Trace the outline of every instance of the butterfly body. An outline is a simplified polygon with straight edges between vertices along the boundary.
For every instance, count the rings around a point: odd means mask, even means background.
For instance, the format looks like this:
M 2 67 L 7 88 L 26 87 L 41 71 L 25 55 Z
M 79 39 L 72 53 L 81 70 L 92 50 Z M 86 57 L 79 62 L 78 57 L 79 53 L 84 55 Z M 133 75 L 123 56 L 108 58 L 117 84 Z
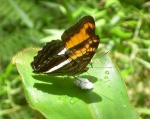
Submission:
M 52 75 L 70 75 L 72 76 L 80 74 L 87 71 L 88 69 L 86 66 L 88 65 L 96 51 L 97 47 L 98 49 L 99 41 L 99 36 L 97 35 L 95 35 L 95 24 L 94 19 L 90 16 L 86 16 L 81 19 L 76 24 L 65 31 L 61 37 L 62 41 L 58 40 L 54 40 L 45 44 L 43 47 L 34 58 L 33 62 L 31 64 L 32 68 L 34 73 L 42 73 Z

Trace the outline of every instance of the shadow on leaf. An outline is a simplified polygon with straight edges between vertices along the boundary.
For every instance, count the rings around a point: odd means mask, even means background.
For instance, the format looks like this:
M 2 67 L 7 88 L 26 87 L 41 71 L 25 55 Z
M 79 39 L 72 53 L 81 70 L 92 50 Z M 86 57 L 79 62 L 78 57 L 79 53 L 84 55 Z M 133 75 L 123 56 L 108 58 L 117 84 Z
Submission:
M 40 83 L 39 82 L 34 84 L 34 87 L 37 89 L 49 94 L 63 96 L 67 95 L 68 96 L 73 98 L 74 97 L 75 97 L 82 100 L 86 103 L 88 103 L 88 104 L 102 101 L 102 98 L 96 93 L 91 90 L 82 90 L 75 86 L 71 77 L 70 79 L 69 77 L 66 79 L 65 79 L 61 77 L 53 77 L 46 75 L 33 75 L 33 78 L 39 81 L 43 81 Z M 97 79 L 92 76 L 83 76 L 84 78 L 93 79 L 92 82 L 95 82 L 96 80 Z

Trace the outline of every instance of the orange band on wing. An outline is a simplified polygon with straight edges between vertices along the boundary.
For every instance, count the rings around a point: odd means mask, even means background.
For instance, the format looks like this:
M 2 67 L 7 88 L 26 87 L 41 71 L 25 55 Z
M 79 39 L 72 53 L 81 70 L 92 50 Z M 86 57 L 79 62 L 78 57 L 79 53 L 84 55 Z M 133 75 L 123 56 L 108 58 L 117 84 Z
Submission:
M 89 29 L 89 28 L 93 30 L 94 30 L 95 27 L 94 24 L 93 24 L 89 22 L 88 22 L 83 25 L 83 29 L 82 27 L 79 32 L 73 35 L 66 43 L 67 44 L 65 44 L 67 49 L 68 49 L 81 43 L 86 40 L 90 37 L 90 34 L 87 33 L 87 29 Z
M 77 58 L 82 56 L 86 54 L 86 56 L 88 52 L 89 53 L 93 56 L 98 46 L 99 42 L 99 40 L 95 38 L 91 39 L 89 39 L 86 43 L 85 45 L 84 43 L 84 46 L 77 49 L 73 49 L 75 50 L 71 53 L 67 55 L 71 56 L 69 57 L 74 60 L 77 59 Z M 82 42 L 81 44 L 83 44 Z

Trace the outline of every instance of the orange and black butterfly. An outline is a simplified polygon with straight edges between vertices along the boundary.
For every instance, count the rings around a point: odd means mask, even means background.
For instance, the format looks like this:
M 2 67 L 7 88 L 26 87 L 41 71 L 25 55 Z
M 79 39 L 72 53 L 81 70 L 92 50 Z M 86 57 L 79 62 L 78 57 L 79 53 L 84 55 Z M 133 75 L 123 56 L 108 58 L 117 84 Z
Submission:
M 87 66 L 91 60 L 97 49 L 100 41 L 99 38 L 99 36 L 95 34 L 95 23 L 93 17 L 89 16 L 84 16 L 86 17 L 81 18 L 76 24 L 68 29 L 63 33 L 61 37 L 62 41 L 58 40 L 53 40 L 50 42 L 46 43 L 43 47 L 34 58 L 34 61 L 31 62 L 31 65 L 34 73 L 42 73 L 52 75 L 70 75 L 72 76 L 80 74 L 87 71 L 88 70 Z

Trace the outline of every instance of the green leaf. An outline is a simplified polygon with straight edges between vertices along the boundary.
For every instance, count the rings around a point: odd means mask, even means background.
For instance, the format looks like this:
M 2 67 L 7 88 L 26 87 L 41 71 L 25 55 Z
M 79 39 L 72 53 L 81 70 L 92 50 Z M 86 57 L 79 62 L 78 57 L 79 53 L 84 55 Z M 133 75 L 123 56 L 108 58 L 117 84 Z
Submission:
M 37 49 L 30 48 L 23 51 L 14 56 L 13 61 L 16 65 L 19 72 L 21 76 L 25 94 L 28 101 L 31 106 L 35 109 L 41 112 L 46 118 L 55 119 L 113 119 L 137 119 L 138 115 L 135 111 L 130 104 L 126 90 L 126 88 L 122 78 L 117 68 L 113 63 L 107 54 L 101 53 L 97 53 L 93 60 L 92 67 L 94 68 L 89 68 L 88 73 L 81 74 L 81 77 L 87 77 L 90 81 L 94 83 L 94 90 L 82 90 L 74 85 L 74 78 L 68 77 L 54 77 L 46 75 L 35 75 L 32 71 L 30 63 L 33 59 L 33 56 L 37 53 Z

